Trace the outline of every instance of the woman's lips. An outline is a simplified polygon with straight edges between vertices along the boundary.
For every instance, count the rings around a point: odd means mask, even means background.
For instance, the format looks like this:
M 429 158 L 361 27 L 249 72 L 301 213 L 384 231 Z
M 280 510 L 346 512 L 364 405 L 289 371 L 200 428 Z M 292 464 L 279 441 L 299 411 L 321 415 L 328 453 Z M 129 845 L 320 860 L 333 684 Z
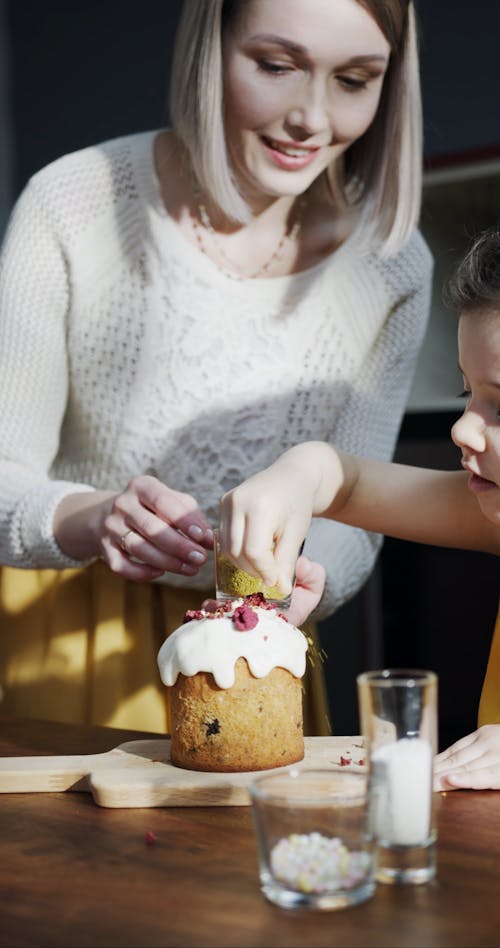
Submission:
M 310 147 L 302 146 L 292 142 L 283 142 L 263 136 L 261 138 L 267 153 L 273 162 L 278 166 L 286 170 L 300 170 L 308 166 L 314 161 L 319 150 L 319 147 Z
M 483 493 L 493 489 L 497 488 L 497 484 L 494 482 L 486 479 L 476 474 L 471 473 L 468 484 L 471 491 L 475 493 Z

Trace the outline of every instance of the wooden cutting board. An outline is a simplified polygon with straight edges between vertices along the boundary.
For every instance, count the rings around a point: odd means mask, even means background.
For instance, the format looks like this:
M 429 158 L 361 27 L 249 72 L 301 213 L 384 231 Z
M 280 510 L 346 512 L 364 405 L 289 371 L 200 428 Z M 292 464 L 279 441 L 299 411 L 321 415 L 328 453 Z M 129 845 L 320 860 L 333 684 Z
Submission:
M 173 766 L 170 761 L 170 740 L 166 738 L 126 742 L 105 753 L 89 755 L 0 758 L 0 792 L 53 792 L 70 790 L 90 791 L 95 802 L 102 807 L 125 808 L 172 806 L 248 805 L 250 801 L 247 789 L 248 783 L 265 772 L 229 773 L 205 773 L 186 770 Z M 359 772 L 364 770 L 362 737 L 305 737 L 305 759 L 296 766 L 315 768 L 346 768 Z

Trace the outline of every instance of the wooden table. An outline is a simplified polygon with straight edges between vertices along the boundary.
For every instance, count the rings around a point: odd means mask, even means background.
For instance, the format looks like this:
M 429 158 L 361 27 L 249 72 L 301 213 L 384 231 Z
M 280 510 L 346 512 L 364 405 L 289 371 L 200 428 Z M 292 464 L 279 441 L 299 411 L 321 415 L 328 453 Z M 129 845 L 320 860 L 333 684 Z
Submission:
M 1 858 L 0 863 L 0 945 L 15 948 L 34 946 L 97 948 L 167 946 L 197 948 L 307 946 L 381 946 L 385 948 L 409 946 L 500 946 L 500 792 L 455 792 L 440 796 L 438 807 L 438 877 L 434 883 L 420 887 L 378 887 L 375 897 L 362 905 L 341 911 L 301 913 L 279 909 L 265 900 L 259 889 L 256 848 L 249 807 L 164 808 L 115 810 L 98 807 L 87 792 L 5 794 L 0 797 Z M 143 733 L 0 718 L 0 756 L 91 753 L 109 750 L 123 741 L 151 736 Z

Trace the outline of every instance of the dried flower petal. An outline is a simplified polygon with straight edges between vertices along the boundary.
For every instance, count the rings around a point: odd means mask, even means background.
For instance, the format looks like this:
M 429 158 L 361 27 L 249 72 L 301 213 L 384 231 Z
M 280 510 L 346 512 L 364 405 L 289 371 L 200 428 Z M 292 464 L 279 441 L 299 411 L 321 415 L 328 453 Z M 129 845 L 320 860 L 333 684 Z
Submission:
M 234 610 L 233 619 L 233 623 L 239 631 L 244 631 L 252 629 L 257 625 L 259 620 L 256 612 L 248 605 L 244 604 L 244 605 L 239 606 Z

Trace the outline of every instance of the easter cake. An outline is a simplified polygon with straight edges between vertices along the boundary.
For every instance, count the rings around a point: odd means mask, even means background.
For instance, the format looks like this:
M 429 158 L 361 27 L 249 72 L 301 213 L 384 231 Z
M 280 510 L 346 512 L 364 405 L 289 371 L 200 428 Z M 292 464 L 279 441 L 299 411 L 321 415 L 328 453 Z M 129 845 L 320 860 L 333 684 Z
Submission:
M 169 688 L 171 720 L 171 762 L 177 766 L 196 771 L 230 772 L 254 771 L 288 765 L 303 759 L 304 751 L 301 678 L 305 670 L 307 642 L 303 634 L 259 593 L 220 604 L 215 611 L 189 610 L 185 616 L 185 622 L 166 639 L 158 654 L 158 664 L 162 680 Z

